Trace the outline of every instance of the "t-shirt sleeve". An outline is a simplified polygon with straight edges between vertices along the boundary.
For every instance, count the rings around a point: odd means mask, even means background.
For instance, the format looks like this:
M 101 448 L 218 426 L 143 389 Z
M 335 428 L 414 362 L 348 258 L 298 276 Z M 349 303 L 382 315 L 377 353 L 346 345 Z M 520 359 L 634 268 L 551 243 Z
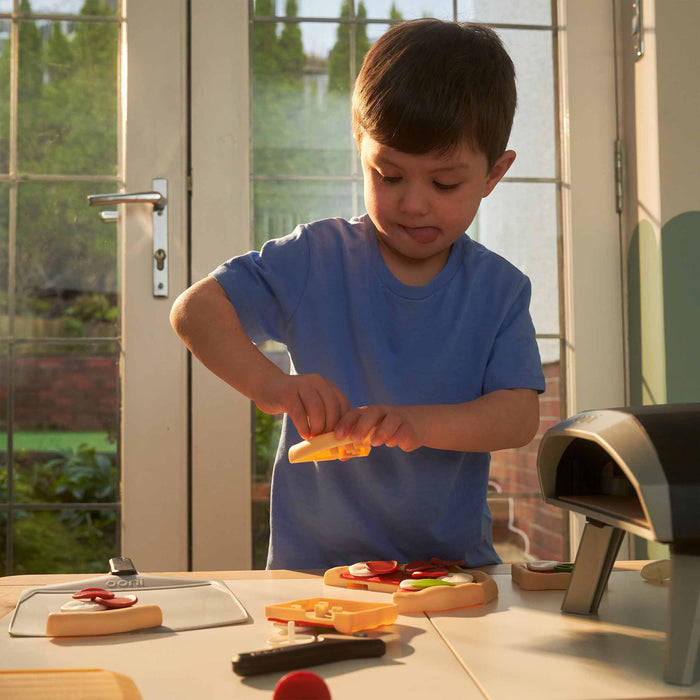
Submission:
M 528 278 L 523 276 L 521 284 L 505 314 L 504 319 L 496 336 L 486 369 L 483 389 L 485 393 L 503 389 L 530 388 L 542 394 L 545 389 L 545 382 L 533 324 L 529 311 L 531 292 L 531 284 Z
M 301 225 L 292 234 L 266 242 L 259 252 L 255 251 L 230 259 L 210 273 L 221 285 L 235 309 L 244 329 L 254 343 L 259 343 L 266 340 L 275 340 L 285 344 L 288 324 L 303 296 L 308 276 L 310 255 L 308 235 Z

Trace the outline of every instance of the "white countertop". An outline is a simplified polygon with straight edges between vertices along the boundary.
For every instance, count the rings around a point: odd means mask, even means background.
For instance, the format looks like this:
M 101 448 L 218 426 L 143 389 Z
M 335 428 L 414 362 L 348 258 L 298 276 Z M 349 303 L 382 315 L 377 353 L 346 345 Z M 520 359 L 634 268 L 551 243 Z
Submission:
M 564 591 L 521 591 L 508 574 L 494 574 L 500 597 L 486 606 L 449 612 L 400 616 L 394 626 L 400 640 L 390 643 L 385 657 L 338 662 L 310 668 L 325 679 L 335 700 L 356 699 L 361 689 L 363 698 L 440 700 L 444 698 L 506 700 L 661 698 L 700 696 L 700 682 L 690 687 L 665 684 L 662 679 L 666 636 L 666 619 L 669 587 L 645 582 L 636 571 L 614 571 L 595 618 L 564 615 L 559 611 Z M 384 602 L 391 601 L 391 595 L 323 586 L 322 579 L 267 579 L 226 581 L 251 616 L 251 623 L 175 633 L 140 633 L 97 638 L 54 639 L 10 637 L 7 633 L 9 615 L 0 621 L 0 668 L 102 668 L 130 675 L 145 698 L 268 698 L 283 672 L 243 678 L 232 673 L 231 660 L 237 653 L 264 648 L 272 629 L 263 614 L 264 605 L 318 596 Z

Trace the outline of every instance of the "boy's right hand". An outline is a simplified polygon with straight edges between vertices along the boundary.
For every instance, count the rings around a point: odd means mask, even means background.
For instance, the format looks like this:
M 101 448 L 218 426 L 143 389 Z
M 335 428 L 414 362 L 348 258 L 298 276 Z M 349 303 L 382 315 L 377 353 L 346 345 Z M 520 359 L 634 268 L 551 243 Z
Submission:
M 293 375 L 279 374 L 272 382 L 268 383 L 261 395 L 255 398 L 255 403 L 260 410 L 269 414 L 287 413 L 303 439 L 333 430 L 341 416 L 349 410 L 350 406 L 347 396 L 330 381 L 316 374 Z

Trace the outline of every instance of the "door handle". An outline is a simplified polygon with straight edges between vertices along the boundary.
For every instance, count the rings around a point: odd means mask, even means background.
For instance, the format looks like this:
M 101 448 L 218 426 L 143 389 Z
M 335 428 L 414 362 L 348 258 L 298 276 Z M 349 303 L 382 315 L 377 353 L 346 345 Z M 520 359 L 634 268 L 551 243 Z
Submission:
M 106 210 L 99 213 L 100 220 L 104 223 L 117 223 L 119 219 L 119 215 L 117 210 Z
M 89 206 L 99 206 L 119 204 L 152 204 L 153 211 L 153 297 L 168 297 L 168 217 L 167 178 L 153 178 L 153 191 L 132 193 L 113 193 L 88 195 Z M 107 212 L 102 212 L 101 217 L 103 221 L 109 218 L 104 216 Z

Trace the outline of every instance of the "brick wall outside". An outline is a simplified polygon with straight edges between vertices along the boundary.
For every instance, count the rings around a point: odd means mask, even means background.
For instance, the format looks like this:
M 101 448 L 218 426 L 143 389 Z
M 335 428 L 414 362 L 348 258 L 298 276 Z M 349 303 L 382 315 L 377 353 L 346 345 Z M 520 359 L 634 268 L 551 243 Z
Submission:
M 492 454 L 490 480 L 494 486 L 490 493 L 529 494 L 522 498 L 498 499 L 491 500 L 491 507 L 494 520 L 494 541 L 498 550 L 499 544 L 509 546 L 512 552 L 522 551 L 526 555 L 536 558 L 561 561 L 567 557 L 567 516 L 564 510 L 546 504 L 541 500 L 536 461 L 540 440 L 545 431 L 562 420 L 560 400 L 560 367 L 558 363 L 550 363 L 543 366 L 546 382 L 546 392 L 540 396 L 540 427 L 533 441 L 523 448 L 499 451 Z
M 118 366 L 115 357 L 66 355 L 41 357 L 17 357 L 13 362 L 14 404 L 14 431 L 45 430 L 88 431 L 117 431 L 119 409 L 118 398 Z M 8 393 L 7 365 L 3 365 L 0 375 L 0 401 L 5 407 Z

